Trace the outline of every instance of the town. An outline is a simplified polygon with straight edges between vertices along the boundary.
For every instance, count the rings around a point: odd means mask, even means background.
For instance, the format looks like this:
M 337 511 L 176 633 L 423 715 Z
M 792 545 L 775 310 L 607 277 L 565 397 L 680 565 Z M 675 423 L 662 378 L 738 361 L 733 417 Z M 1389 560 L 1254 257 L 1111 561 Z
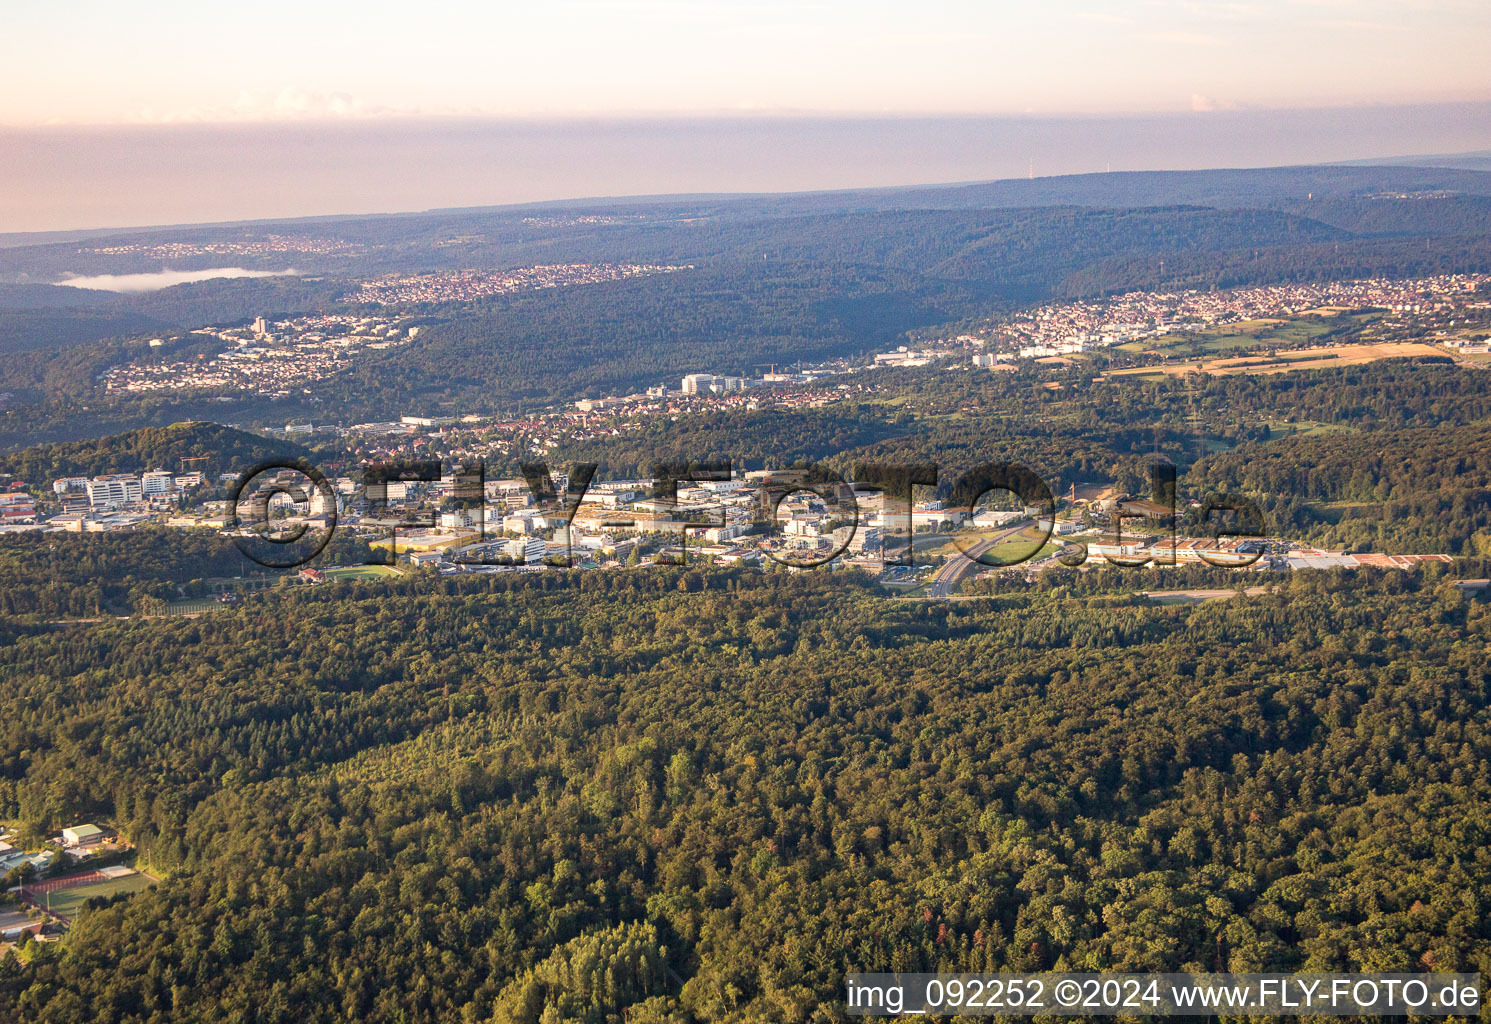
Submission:
M 797 484 L 793 471 L 739 468 L 728 479 L 680 484 L 675 497 L 657 498 L 650 480 L 597 480 L 572 506 L 542 507 L 525 479 L 487 480 L 478 501 L 458 493 L 457 479 L 387 482 L 373 494 L 357 471 L 334 476 L 327 491 L 307 487 L 304 503 L 274 513 L 361 536 L 391 565 L 453 574 L 567 567 L 590 569 L 698 560 L 794 569 L 825 565 L 869 571 L 888 585 L 949 597 L 963 581 L 1007 564 L 1028 573 L 1059 566 L 1101 560 L 1158 565 L 1198 562 L 1266 570 L 1361 566 L 1408 568 L 1422 557 L 1324 551 L 1276 537 L 1217 541 L 1183 537 L 1152 547 L 1175 523 L 1173 510 L 1157 517 L 1111 489 L 1061 499 L 1053 509 L 950 508 L 928 495 L 907 509 L 887 509 L 885 495 L 861 486 L 833 501 Z M 393 421 L 340 425 L 304 423 L 263 430 L 267 435 L 328 439 L 350 466 L 434 457 L 449 466 L 537 461 L 566 445 L 608 441 L 690 413 L 817 408 L 876 397 L 886 370 L 927 367 L 934 373 L 968 366 L 1008 366 L 1018 361 L 1056 362 L 1193 331 L 1292 316 L 1332 317 L 1372 309 L 1389 325 L 1462 358 L 1485 354 L 1488 275 L 1456 274 L 1402 281 L 1377 280 L 1174 293 L 1135 292 L 1100 300 L 1060 303 L 1001 317 L 944 341 L 916 342 L 864 359 L 843 358 L 770 369 L 757 376 L 698 370 L 634 394 L 587 398 L 514 417 L 410 414 Z M 416 339 L 423 328 L 403 314 L 334 313 L 194 331 L 227 347 L 216 358 L 132 364 L 108 370 L 106 387 L 119 390 L 248 390 L 279 397 L 332 377 L 365 350 L 398 348 Z M 254 535 L 253 487 L 232 507 L 233 474 L 212 480 L 184 465 L 55 480 L 49 494 L 34 495 L 19 485 L 0 495 L 0 530 L 116 531 L 150 527 L 213 529 L 239 538 Z M 593 275 L 669 272 L 688 268 L 630 264 L 532 268 L 507 275 L 423 275 L 378 285 L 389 302 L 474 294 L 484 288 L 547 287 Z M 1126 519 L 1153 526 L 1123 541 L 1108 536 Z
M 467 302 L 521 291 L 616 281 L 647 275 L 674 273 L 693 269 L 692 265 L 680 266 L 657 264 L 575 264 L 544 265 L 508 270 L 468 270 L 390 277 L 364 282 L 347 296 L 347 301 L 385 306 L 453 302 Z
M 809 470 L 722 470 L 659 489 L 658 480 L 592 480 L 560 474 L 546 486 L 537 478 L 486 479 L 458 465 L 430 479 L 384 479 L 388 472 L 343 473 L 317 484 L 296 468 L 271 469 L 245 482 L 230 472 L 213 481 L 196 472 L 153 471 L 58 479 L 44 502 L 21 490 L 0 495 L 1 531 L 103 532 L 150 528 L 210 529 L 236 539 L 251 561 L 253 547 L 291 524 L 327 534 L 344 531 L 363 540 L 394 571 L 429 570 L 449 575 L 555 569 L 613 569 L 663 564 L 739 565 L 792 571 L 819 568 L 865 570 L 893 589 L 949 598 L 964 581 L 1010 570 L 1028 575 L 1063 566 L 1200 564 L 1262 572 L 1369 566 L 1407 570 L 1425 561 L 1449 562 L 1447 555 L 1350 554 L 1247 532 L 1234 536 L 1190 537 L 1178 533 L 1178 522 L 1203 505 L 1199 496 L 1187 497 L 1174 507 L 1097 486 L 1034 505 L 1004 491 L 989 491 L 966 509 L 932 497 L 911 501 L 873 485 L 814 482 Z M 321 582 L 338 574 L 324 568 L 302 568 L 301 582 Z
M 397 317 L 338 313 L 327 313 L 270 322 L 259 316 L 249 326 L 234 328 L 198 328 L 190 335 L 214 339 L 228 346 L 212 358 L 155 362 L 141 361 L 113 367 L 100 380 L 106 391 L 133 393 L 204 391 L 213 394 L 251 393 L 270 398 L 282 398 L 330 378 L 353 363 L 360 351 L 399 347 L 418 335 L 419 326 L 404 326 Z M 163 339 L 150 339 L 150 348 L 164 347 Z
M 80 247 L 76 251 L 81 255 L 135 257 L 156 260 L 180 259 L 203 256 L 275 256 L 289 254 L 316 255 L 347 255 L 363 251 L 363 247 L 353 243 L 335 239 L 298 237 L 269 233 L 258 239 L 235 242 L 173 242 L 149 244 L 139 243 Z
M 1491 274 L 1450 274 L 1411 280 L 1375 279 L 1182 292 L 1131 292 L 1105 299 L 1050 304 L 1000 317 L 954 340 L 959 344 L 988 350 L 974 358 L 975 365 L 988 366 L 998 362 L 1068 356 L 1203 328 L 1211 328 L 1268 318 L 1284 318 L 1313 313 L 1327 318 L 1356 310 L 1382 309 L 1449 348 L 1486 353 L 1485 312 L 1491 309 L 1491 300 L 1482 295 Z M 1479 339 L 1463 337 L 1452 314 L 1479 311 Z

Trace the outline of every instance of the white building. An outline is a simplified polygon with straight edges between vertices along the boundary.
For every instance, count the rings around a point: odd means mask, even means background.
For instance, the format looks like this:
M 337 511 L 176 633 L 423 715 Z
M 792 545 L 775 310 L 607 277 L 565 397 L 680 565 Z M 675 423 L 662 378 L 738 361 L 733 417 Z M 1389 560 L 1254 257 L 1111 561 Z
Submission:
M 140 479 L 129 474 L 111 474 L 96 477 L 87 483 L 87 489 L 90 505 L 95 508 L 119 505 L 140 501 L 143 493 Z
M 517 538 L 507 541 L 503 546 L 504 553 L 515 561 L 520 561 L 526 564 L 532 564 L 542 561 L 547 551 L 547 542 L 541 538 Z
M 912 522 L 915 527 L 939 527 L 945 525 L 957 526 L 961 524 L 965 517 L 965 510 L 961 508 L 947 509 L 939 507 L 924 507 L 912 509 Z
M 833 531 L 833 542 L 835 547 L 845 546 L 846 553 L 857 554 L 864 552 L 867 547 L 872 550 L 879 548 L 883 542 L 881 529 L 861 525 L 857 526 L 842 526 Z
M 169 493 L 174 485 L 174 478 L 170 472 L 162 470 L 146 472 L 141 478 L 142 490 L 143 495 L 147 497 L 155 495 Z
M 525 513 L 521 512 L 516 514 L 507 516 L 502 520 L 502 528 L 503 532 L 526 534 L 533 533 L 535 529 L 534 522 L 535 514 L 531 512 Z
M 722 380 L 709 373 L 696 373 L 687 375 L 682 378 L 681 387 L 683 393 L 693 395 L 703 393 L 707 394 L 716 383 Z
M 103 830 L 92 824 L 80 824 L 62 830 L 63 845 L 69 848 L 94 845 L 103 841 L 105 837 Z
M 439 525 L 446 529 L 457 529 L 468 528 L 478 525 L 472 509 L 458 509 L 452 511 L 441 513 L 439 517 Z
M 59 495 L 74 491 L 83 491 L 87 489 L 88 481 L 87 477 L 64 477 L 54 481 L 53 486 L 54 492 Z
M 971 521 L 973 526 L 982 527 L 998 527 L 1022 518 L 1025 514 L 1019 511 L 1003 510 L 986 510 L 975 515 Z

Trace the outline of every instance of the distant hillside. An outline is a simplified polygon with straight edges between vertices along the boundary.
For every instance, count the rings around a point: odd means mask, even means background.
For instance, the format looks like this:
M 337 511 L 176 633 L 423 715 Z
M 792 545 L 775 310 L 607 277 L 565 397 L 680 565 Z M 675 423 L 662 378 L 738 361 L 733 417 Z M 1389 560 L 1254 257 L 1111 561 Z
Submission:
M 205 457 L 205 461 L 190 463 L 190 469 L 210 475 L 242 469 L 266 458 L 297 458 L 309 454 L 304 447 L 209 422 L 186 422 L 159 428 L 142 428 L 107 437 L 77 442 L 42 444 L 0 458 L 0 477 L 23 480 L 33 487 L 43 487 L 59 476 L 91 476 L 115 472 L 137 473 L 158 468 L 180 473 L 183 458 Z
M 1294 167 L 1122 172 L 1003 180 L 952 186 L 933 186 L 839 194 L 847 200 L 884 204 L 892 208 L 1005 208 L 1060 205 L 1124 207 L 1186 204 L 1230 208 L 1271 207 L 1309 199 L 1339 199 L 1438 191 L 1472 195 L 1491 195 L 1491 175 L 1482 170 L 1408 166 L 1298 166 Z
M 6 355 L 30 351 L 53 352 L 75 345 L 86 344 L 109 338 L 135 337 L 170 330 L 173 325 L 150 316 L 117 308 L 97 309 L 34 307 L 27 309 L 0 309 L 0 354 Z
M 164 245 L 193 251 L 171 265 L 183 269 L 221 262 L 215 244 L 317 242 L 293 254 L 300 276 L 207 281 L 112 299 L 79 292 L 73 308 L 43 308 L 73 289 L 0 288 L 0 379 L 0 449 L 199 417 L 267 424 L 305 417 L 378 418 L 404 407 L 491 412 L 648 386 L 693 370 L 752 372 L 763 366 L 862 354 L 897 343 L 908 332 L 1037 302 L 1142 289 L 1204 288 L 1491 270 L 1491 174 L 1454 168 L 1320 166 L 1224 170 L 1096 174 L 891 189 L 768 195 L 663 196 L 357 217 L 143 230 L 114 236 L 96 252 L 74 240 L 0 249 L 0 278 L 33 281 L 75 273 L 126 273 L 160 268 L 147 254 Z M 108 368 L 135 357 L 111 340 L 318 310 L 340 310 L 351 280 L 377 274 L 603 262 L 688 264 L 690 272 L 423 306 L 430 325 L 411 346 L 361 357 L 350 371 L 283 404 L 253 394 L 123 396 L 95 394 L 94 384 Z M 242 263 L 283 270 L 291 256 L 273 246 Z

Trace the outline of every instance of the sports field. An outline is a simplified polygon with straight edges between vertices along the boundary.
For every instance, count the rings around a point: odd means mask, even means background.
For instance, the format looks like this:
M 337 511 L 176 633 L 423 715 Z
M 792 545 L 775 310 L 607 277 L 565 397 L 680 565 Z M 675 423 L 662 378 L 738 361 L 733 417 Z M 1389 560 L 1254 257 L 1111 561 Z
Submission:
M 393 577 L 403 575 L 399 570 L 389 566 L 369 565 L 359 566 L 332 566 L 320 568 L 321 572 L 327 577 L 334 580 L 347 579 L 371 579 Z
M 140 892 L 155 884 L 157 880 L 142 872 L 116 879 L 104 880 L 63 888 L 47 893 L 34 891 L 32 887 L 27 887 L 32 902 L 65 919 L 73 918 L 89 899 L 108 897 L 118 894 Z

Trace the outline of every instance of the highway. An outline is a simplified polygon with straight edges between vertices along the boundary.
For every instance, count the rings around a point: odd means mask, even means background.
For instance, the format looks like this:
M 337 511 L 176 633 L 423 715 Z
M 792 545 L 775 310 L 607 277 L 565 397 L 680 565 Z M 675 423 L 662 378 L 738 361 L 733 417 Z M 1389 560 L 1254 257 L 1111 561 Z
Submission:
M 1029 522 L 1024 522 L 989 539 L 980 541 L 969 546 L 964 555 L 951 557 L 935 574 L 928 588 L 928 597 L 949 599 L 964 579 L 973 572 L 989 568 L 974 560 L 994 546 L 1029 527 Z

